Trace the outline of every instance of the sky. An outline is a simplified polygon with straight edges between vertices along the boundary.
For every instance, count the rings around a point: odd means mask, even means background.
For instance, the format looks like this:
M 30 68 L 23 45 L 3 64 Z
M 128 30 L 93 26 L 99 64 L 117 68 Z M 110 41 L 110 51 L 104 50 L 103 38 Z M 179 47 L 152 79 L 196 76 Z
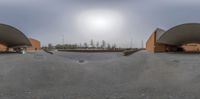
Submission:
M 157 28 L 161 28 L 167 30 L 177 25 L 187 23 L 200 23 L 200 1 L 196 0 L 0 0 L 0 23 L 11 25 L 17 28 L 23 32 L 26 36 L 40 40 L 43 46 L 47 45 L 50 43 L 54 45 L 58 44 L 62 44 L 64 38 L 64 43 L 77 44 L 88 42 L 88 44 L 92 38 L 95 41 L 99 41 L 104 40 L 109 43 L 113 44 L 115 43 L 121 47 L 142 47 L 142 40 L 144 43 L 144 47 L 146 41 L 153 31 Z

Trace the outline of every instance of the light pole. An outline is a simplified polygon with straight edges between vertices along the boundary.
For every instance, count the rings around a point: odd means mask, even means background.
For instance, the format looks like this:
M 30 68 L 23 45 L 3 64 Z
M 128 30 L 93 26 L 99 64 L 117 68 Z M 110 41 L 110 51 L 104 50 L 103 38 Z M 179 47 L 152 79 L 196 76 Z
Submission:
M 145 47 L 143 45 L 143 39 L 141 42 L 141 48 Z
M 61 40 L 62 44 L 62 49 L 64 49 L 65 39 L 65 37 L 63 33 Z
M 134 47 L 132 46 L 133 44 L 133 39 L 131 33 L 130 34 L 130 48 Z
M 64 46 L 65 40 L 65 35 L 63 33 L 62 42 Z

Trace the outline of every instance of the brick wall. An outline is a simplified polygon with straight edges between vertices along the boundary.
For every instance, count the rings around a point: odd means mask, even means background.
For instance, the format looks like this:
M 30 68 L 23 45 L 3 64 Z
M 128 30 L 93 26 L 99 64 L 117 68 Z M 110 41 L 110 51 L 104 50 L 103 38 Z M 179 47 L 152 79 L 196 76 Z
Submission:
M 189 52 L 200 52 L 200 44 L 194 43 L 188 43 L 190 44 L 186 44 L 181 47 L 184 49 L 184 51 Z
M 35 39 L 29 38 L 30 41 L 32 45 L 31 47 L 27 48 L 27 52 L 28 51 L 40 50 L 41 49 L 41 45 L 40 41 L 39 41 Z
M 151 52 L 165 52 L 167 47 L 165 46 L 167 45 L 156 43 L 156 32 L 153 32 L 152 34 L 147 41 L 146 46 L 146 50 L 150 51 Z
M 156 37 L 156 33 L 154 31 L 154 34 L 153 32 L 147 41 L 146 46 L 146 50 L 151 51 L 149 52 L 154 52 L 155 50 L 155 43 Z
M 1 51 L 6 51 L 7 49 L 7 48 L 4 42 L 2 41 L 0 41 L 0 51 L 3 52 Z
M 7 48 L 4 44 L 0 43 L 0 52 L 8 50 L 7 49 Z

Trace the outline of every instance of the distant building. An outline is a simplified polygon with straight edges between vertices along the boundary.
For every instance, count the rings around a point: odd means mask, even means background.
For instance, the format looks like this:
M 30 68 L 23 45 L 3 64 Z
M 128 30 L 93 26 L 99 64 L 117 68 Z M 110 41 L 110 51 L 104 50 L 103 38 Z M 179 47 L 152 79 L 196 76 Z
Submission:
M 158 28 L 153 32 L 147 41 L 146 45 L 146 49 L 151 52 L 174 52 L 178 51 L 195 52 L 200 52 L 200 24 L 196 23 L 187 23 L 189 24 L 184 24 L 176 26 L 166 31 L 163 30 Z

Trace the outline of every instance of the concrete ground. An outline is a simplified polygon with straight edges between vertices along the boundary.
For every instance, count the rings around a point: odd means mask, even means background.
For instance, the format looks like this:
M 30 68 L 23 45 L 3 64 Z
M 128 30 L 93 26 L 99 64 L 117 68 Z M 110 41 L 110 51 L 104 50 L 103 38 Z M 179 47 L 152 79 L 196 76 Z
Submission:
M 53 55 L 42 52 L 30 53 L 22 55 L 23 54 L 0 54 L 0 99 L 200 99 L 200 54 L 172 53 L 159 53 L 155 54 L 144 51 L 140 51 L 130 56 L 126 57 L 119 53 L 83 53 L 61 52 L 57 52 Z

